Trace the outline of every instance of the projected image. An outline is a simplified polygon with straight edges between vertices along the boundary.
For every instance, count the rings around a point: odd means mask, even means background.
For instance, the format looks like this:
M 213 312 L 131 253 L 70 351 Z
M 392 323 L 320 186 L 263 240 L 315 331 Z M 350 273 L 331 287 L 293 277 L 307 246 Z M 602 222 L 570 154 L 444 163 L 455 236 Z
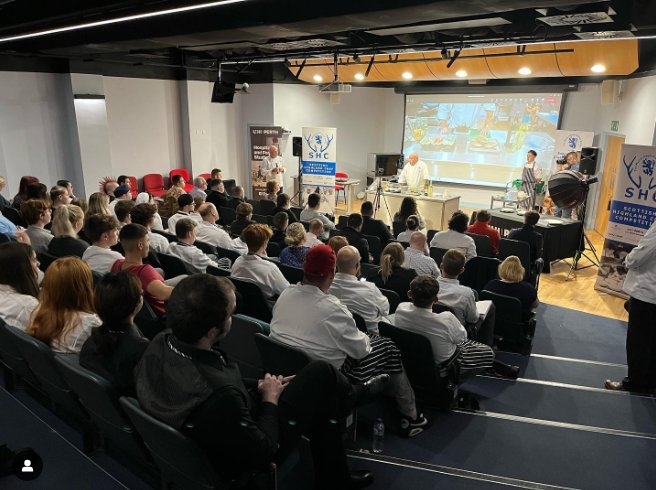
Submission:
M 538 152 L 537 162 L 547 171 L 554 155 L 555 134 L 558 124 L 562 94 L 518 94 L 462 95 L 424 94 L 406 96 L 406 110 L 403 152 L 405 157 L 415 151 L 428 166 L 431 178 L 441 181 L 477 185 L 503 186 L 514 179 L 519 178 L 529 149 L 533 149 Z

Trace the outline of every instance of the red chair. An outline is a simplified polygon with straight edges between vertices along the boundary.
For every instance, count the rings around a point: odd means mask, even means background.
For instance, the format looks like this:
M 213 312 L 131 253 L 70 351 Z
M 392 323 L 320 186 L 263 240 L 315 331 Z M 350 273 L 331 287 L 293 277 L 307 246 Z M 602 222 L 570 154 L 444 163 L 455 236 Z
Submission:
M 131 194 L 133 199 L 136 199 L 137 196 L 139 191 L 138 188 L 138 182 L 136 177 L 132 176 L 128 176 L 129 182 L 130 180 L 131 190 Z
M 156 197 L 161 197 L 167 192 L 164 188 L 164 180 L 161 174 L 148 174 L 143 176 L 144 191 L 149 193 Z
M 204 178 L 207 182 L 208 181 L 211 179 L 211 173 L 201 173 L 203 174 L 199 174 L 199 176 Z
M 194 187 L 193 183 L 191 180 L 188 170 L 183 168 L 178 168 L 170 171 L 169 174 L 169 186 L 171 186 L 172 177 L 176 175 L 181 175 L 184 179 L 186 183 L 185 186 L 185 191 L 190 192 Z
M 346 196 L 345 187 L 344 185 L 336 184 L 335 187 L 335 191 L 336 203 L 338 200 L 340 190 L 343 194 L 345 203 L 346 203 Z M 344 179 L 344 180 L 348 179 L 348 174 L 343 172 L 336 172 L 335 174 L 335 178 L 338 179 Z

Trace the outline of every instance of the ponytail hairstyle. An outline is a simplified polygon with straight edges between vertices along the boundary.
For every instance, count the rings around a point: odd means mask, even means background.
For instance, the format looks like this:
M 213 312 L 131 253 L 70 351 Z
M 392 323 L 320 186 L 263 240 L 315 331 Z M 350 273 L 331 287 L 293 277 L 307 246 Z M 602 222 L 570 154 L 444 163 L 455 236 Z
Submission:
M 400 266 L 403 264 L 405 256 L 403 247 L 399 242 L 394 242 L 387 245 L 384 249 L 380 257 L 380 261 L 381 267 L 380 274 L 383 280 L 383 283 L 386 284 L 392 273 L 394 267 Z
M 412 215 L 407 218 L 406 222 L 406 226 L 409 231 L 417 231 L 419 228 L 420 223 L 419 219 L 416 215 Z
M 84 213 L 79 206 L 69 204 L 67 205 L 59 206 L 55 211 L 51 230 L 54 236 L 68 236 L 77 238 L 77 234 L 75 230 L 75 224 L 84 220 Z

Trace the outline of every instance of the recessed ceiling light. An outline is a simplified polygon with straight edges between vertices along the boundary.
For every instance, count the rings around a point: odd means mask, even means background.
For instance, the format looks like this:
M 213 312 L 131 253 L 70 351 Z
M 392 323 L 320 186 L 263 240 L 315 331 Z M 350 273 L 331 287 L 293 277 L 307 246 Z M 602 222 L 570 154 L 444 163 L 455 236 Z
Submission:
M 457 70 L 455 74 L 456 74 L 457 77 L 463 78 L 467 76 L 468 75 L 466 70 L 464 70 L 460 69 L 462 70 Z
M 409 72 L 403 72 L 401 76 L 402 76 L 403 79 L 409 80 L 413 78 L 413 74 Z
M 322 82 L 323 78 L 319 75 L 317 74 L 313 76 L 313 80 L 317 82 Z
M 361 73 L 356 73 L 354 76 L 354 78 L 359 81 L 360 81 L 364 80 L 365 76 Z
M 606 71 L 606 69 L 605 65 L 600 64 L 596 64 L 591 67 L 591 71 L 595 73 L 602 73 Z
M 518 71 L 519 74 L 522 75 L 529 75 L 533 72 L 532 71 L 530 68 L 526 67 L 521 67 Z

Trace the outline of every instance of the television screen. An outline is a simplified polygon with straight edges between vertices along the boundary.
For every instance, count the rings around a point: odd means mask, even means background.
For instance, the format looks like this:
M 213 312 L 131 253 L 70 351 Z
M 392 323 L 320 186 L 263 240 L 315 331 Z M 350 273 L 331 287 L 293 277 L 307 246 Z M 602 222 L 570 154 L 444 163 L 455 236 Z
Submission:
M 376 168 L 376 176 L 392 176 L 396 175 L 399 168 L 402 168 L 402 154 L 376 154 L 376 158 L 375 162 Z

